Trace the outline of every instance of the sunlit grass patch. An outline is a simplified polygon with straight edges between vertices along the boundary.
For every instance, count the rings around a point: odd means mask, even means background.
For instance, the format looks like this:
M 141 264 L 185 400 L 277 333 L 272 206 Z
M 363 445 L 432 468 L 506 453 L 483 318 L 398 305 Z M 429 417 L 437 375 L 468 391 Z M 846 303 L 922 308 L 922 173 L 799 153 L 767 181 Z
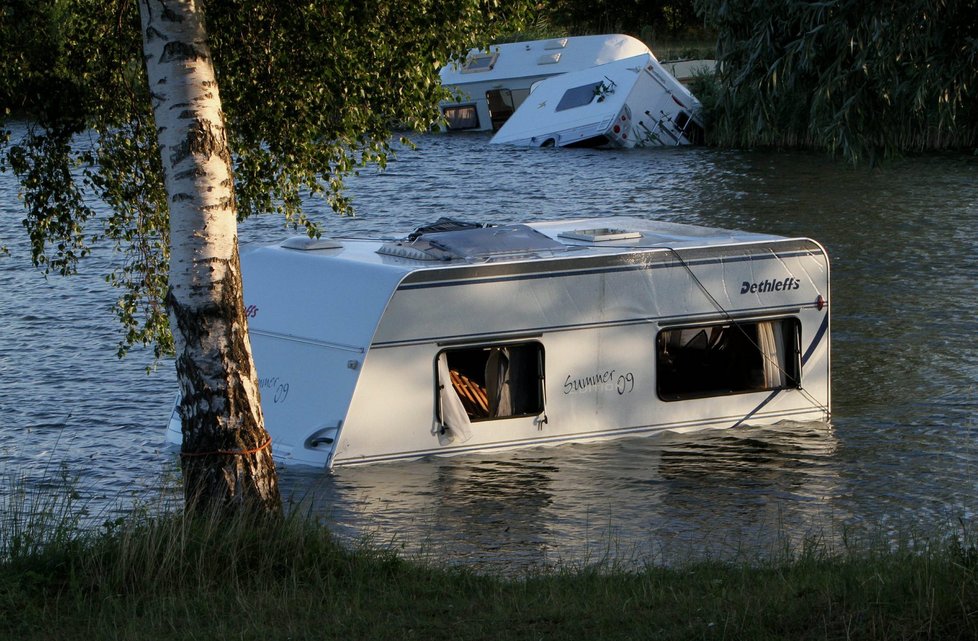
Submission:
M 93 528 L 80 527 L 71 491 L 24 500 L 9 492 L 0 532 L 0 638 L 35 639 L 388 639 L 676 639 L 971 639 L 978 634 L 978 551 L 973 534 L 964 527 L 894 540 L 891 535 L 857 539 L 849 535 L 788 540 L 773 550 L 755 551 L 745 545 L 739 559 L 684 561 L 669 565 L 615 561 L 620 551 L 612 540 L 591 558 L 522 574 L 479 574 L 470 569 L 441 566 L 430 551 L 425 560 L 401 558 L 390 546 L 341 546 L 317 520 L 301 514 L 260 522 L 143 509 Z

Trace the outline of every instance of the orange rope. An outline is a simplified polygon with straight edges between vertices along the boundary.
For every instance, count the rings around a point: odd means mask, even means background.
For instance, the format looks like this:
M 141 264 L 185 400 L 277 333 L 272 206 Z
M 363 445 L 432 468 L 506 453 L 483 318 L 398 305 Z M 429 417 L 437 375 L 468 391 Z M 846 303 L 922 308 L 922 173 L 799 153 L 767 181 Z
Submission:
M 214 455 L 247 455 L 254 454 L 270 446 L 272 442 L 271 436 L 265 443 L 255 448 L 246 450 L 221 450 L 206 452 L 181 452 L 181 457 L 198 457 Z

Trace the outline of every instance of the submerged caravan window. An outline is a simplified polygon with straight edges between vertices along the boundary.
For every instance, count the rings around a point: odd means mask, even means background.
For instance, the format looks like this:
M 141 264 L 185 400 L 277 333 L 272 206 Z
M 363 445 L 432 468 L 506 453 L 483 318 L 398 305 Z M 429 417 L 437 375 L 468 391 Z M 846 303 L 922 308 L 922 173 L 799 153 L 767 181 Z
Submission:
M 680 111 L 675 118 L 675 122 L 677 127 L 686 137 L 692 144 L 702 144 L 704 133 L 702 128 L 694 121 L 690 117 L 686 112 Z
M 771 320 L 726 322 L 713 325 L 665 329 L 657 337 L 656 369 L 657 373 L 657 391 L 660 398 L 667 401 L 712 396 L 800 387 L 800 325 L 796 318 Z
M 447 106 L 443 109 L 443 113 L 446 119 L 447 128 L 451 130 L 459 130 L 470 129 L 479 127 L 479 121 L 477 111 L 474 105 Z
M 486 97 L 492 126 L 493 130 L 498 130 L 511 116 L 514 112 L 516 107 L 511 90 L 503 88 L 501 89 L 492 89 L 486 92 Z
M 543 410 L 544 351 L 541 344 L 534 342 L 526 342 L 447 349 L 440 354 L 438 363 L 441 416 L 443 422 L 450 417 L 446 409 L 457 405 L 456 397 L 470 421 L 494 419 L 540 414 Z M 446 398 L 445 393 L 452 394 Z

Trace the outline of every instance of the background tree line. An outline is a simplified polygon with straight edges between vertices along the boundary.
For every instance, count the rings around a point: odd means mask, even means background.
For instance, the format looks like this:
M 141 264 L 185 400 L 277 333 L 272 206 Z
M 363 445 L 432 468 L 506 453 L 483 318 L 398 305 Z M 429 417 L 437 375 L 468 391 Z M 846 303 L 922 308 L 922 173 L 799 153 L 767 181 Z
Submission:
M 817 148 L 856 161 L 873 162 L 893 154 L 938 149 L 975 149 L 978 145 L 978 0 L 911 0 L 896 3 L 847 0 L 672 0 L 644 2 L 633 0 L 553 0 L 543 10 L 551 26 L 581 33 L 620 31 L 642 38 L 661 58 L 663 41 L 700 38 L 715 44 L 712 54 L 719 61 L 717 78 L 703 80 L 693 89 L 706 106 L 709 144 L 725 147 Z
M 895 153 L 948 148 L 974 149 L 978 142 L 978 0 L 912 0 L 900 3 L 869 3 L 853 0 L 551 0 L 536 4 L 534 31 L 548 35 L 624 32 L 643 39 L 661 58 L 685 55 L 716 58 L 720 63 L 717 77 L 699 82 L 694 90 L 704 103 L 709 124 L 708 143 L 724 147 L 815 148 L 858 160 L 875 160 Z M 63 3 L 32 3 L 10 0 L 0 10 L 0 32 L 4 42 L 16 45 L 0 59 L 0 77 L 7 77 L 23 58 L 46 61 L 43 75 L 34 70 L 26 87 L 0 82 L 0 106 L 24 102 L 24 93 L 33 94 L 33 102 L 77 109 L 87 95 L 64 65 L 63 56 L 34 54 L 61 51 L 65 46 Z M 30 79 L 56 77 L 62 81 L 38 90 Z M 8 19 L 19 4 L 18 25 Z M 61 100 L 60 91 L 77 97 L 74 101 Z
M 540 6 L 538 18 L 556 32 L 571 35 L 606 33 L 626 33 L 641 39 L 650 45 L 680 40 L 713 43 L 713 35 L 706 27 L 692 0 L 552 0 Z

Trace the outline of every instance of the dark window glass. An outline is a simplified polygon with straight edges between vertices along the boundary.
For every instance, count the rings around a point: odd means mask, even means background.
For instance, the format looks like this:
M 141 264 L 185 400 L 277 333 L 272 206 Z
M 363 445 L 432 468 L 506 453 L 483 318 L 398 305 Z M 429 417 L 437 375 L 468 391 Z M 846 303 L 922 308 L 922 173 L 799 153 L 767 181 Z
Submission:
M 799 325 L 796 318 L 772 320 L 728 322 L 713 325 L 666 329 L 660 332 L 657 338 L 656 366 L 658 396 L 664 400 L 673 400 L 798 387 L 800 367 L 799 346 Z
M 605 91 L 605 87 L 604 83 L 599 81 L 567 90 L 559 102 L 555 110 L 557 112 L 590 104 L 594 99 Z

